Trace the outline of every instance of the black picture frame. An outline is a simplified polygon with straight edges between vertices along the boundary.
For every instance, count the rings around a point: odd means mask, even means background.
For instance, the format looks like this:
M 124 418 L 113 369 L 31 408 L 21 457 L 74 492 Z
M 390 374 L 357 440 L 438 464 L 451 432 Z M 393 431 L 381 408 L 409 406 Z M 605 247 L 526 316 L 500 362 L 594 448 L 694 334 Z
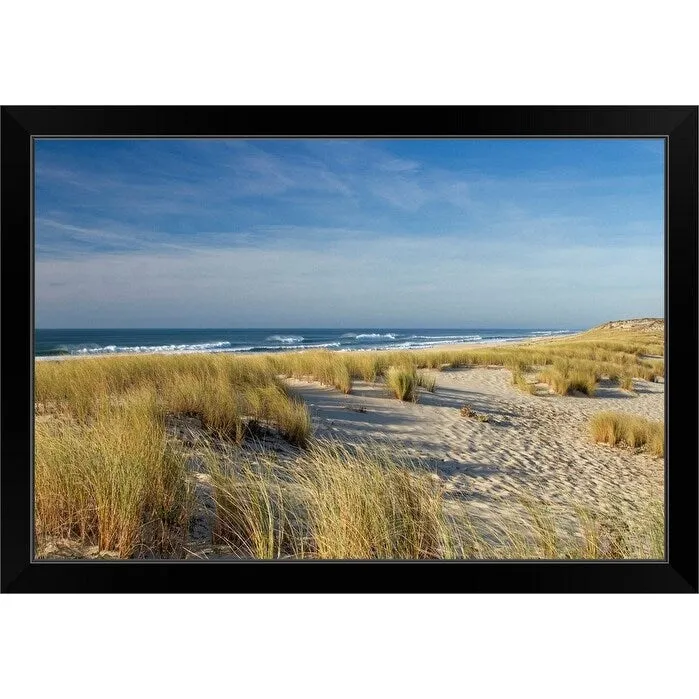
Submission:
M 98 107 L 4 106 L 1 111 L 1 168 L 2 219 L 1 268 L 2 297 L 1 400 L 1 536 L 0 585 L 3 592 L 280 592 L 310 593 L 505 592 L 698 592 L 697 437 L 697 141 L 698 106 L 440 107 L 180 107 L 176 106 Z M 32 377 L 33 373 L 33 139 L 40 137 L 118 137 L 131 137 L 619 137 L 663 137 L 666 143 L 665 298 L 666 340 L 666 559 L 662 561 L 246 561 L 237 562 L 159 561 L 35 561 L 31 560 L 33 435 Z

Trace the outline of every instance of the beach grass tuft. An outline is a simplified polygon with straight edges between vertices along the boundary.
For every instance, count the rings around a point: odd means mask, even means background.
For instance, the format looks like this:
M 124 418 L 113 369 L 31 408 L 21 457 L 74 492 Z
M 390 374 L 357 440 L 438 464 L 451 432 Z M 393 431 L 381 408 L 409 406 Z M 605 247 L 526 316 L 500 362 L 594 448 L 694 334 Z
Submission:
M 520 370 L 513 370 L 512 375 L 512 384 L 519 389 L 526 393 L 534 395 L 536 394 L 536 384 L 528 382 Z
M 629 375 L 624 375 L 619 378 L 619 384 L 620 388 L 626 391 L 632 392 L 634 389 L 633 378 Z
M 417 385 L 422 388 L 430 392 L 434 393 L 436 389 L 436 376 L 422 372 L 417 374 Z
M 548 367 L 539 374 L 538 379 L 540 382 L 548 384 L 553 391 L 561 396 L 571 395 L 576 391 L 590 396 L 594 396 L 597 386 L 597 376 L 594 371 L 586 370 L 574 369 L 570 362 L 563 361 L 559 361 L 552 367 Z
M 442 507 L 442 492 L 439 481 L 417 463 L 400 459 L 383 447 L 367 444 L 352 447 L 336 442 L 320 442 L 303 455 L 299 470 L 299 482 L 307 497 L 306 507 L 310 539 L 315 557 L 323 559 L 424 559 L 444 557 L 448 545 L 449 535 Z
M 418 377 L 415 369 L 406 368 L 397 366 L 390 366 L 386 375 L 386 384 L 388 388 L 396 398 L 402 401 L 416 401 L 417 397 Z
M 210 450 L 208 460 L 216 507 L 216 540 L 232 547 L 240 557 L 259 558 L 372 559 L 424 559 L 445 557 L 449 547 L 450 535 L 442 505 L 442 490 L 438 480 L 419 463 L 399 459 L 385 447 L 370 443 L 354 446 L 325 440 L 314 442 L 293 468 L 280 465 L 269 455 L 258 455 L 253 459 L 231 452 L 222 464 L 220 455 Z
M 625 446 L 633 448 L 643 448 L 655 456 L 664 456 L 664 427 L 662 422 L 652 422 L 638 416 L 615 412 L 603 412 L 593 416 L 590 422 L 590 432 L 594 441 L 608 444 L 612 446 Z
M 104 550 L 116 551 L 123 559 L 138 554 L 179 554 L 184 538 L 188 508 L 188 492 L 183 459 L 167 445 L 163 424 L 157 420 L 157 404 L 152 388 L 127 392 L 119 405 L 102 404 L 89 425 L 70 419 L 55 419 L 41 422 L 36 425 L 35 492 L 36 531 L 38 537 L 76 538 Z

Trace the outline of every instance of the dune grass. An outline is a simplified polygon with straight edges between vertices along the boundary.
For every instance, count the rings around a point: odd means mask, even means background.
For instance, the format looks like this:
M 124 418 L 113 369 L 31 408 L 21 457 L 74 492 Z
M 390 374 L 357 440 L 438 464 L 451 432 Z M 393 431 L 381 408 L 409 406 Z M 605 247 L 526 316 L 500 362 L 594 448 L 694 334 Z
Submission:
M 570 366 L 564 367 L 550 367 L 541 372 L 538 377 L 539 382 L 548 384 L 554 392 L 560 395 L 572 395 L 575 391 L 580 392 L 589 396 L 594 396 L 597 386 L 597 379 L 594 372 L 577 370 L 571 370 Z
M 261 472 L 259 463 L 246 459 L 238 459 L 234 471 L 216 454 L 210 449 L 207 454 L 208 471 L 211 477 L 216 511 L 213 533 L 213 543 L 228 545 L 243 558 L 272 559 L 290 556 L 303 557 L 304 549 L 303 544 L 304 538 L 301 530 L 293 528 L 294 520 L 289 514 L 295 510 L 282 481 L 275 477 L 271 468 L 265 469 L 267 473 Z
M 664 456 L 664 426 L 662 422 L 652 422 L 638 416 L 615 412 L 603 412 L 593 416 L 590 422 L 590 432 L 594 441 L 608 444 L 612 446 L 625 446 L 633 448 L 643 448 L 655 456 Z
M 410 369 L 396 366 L 390 366 L 386 375 L 386 386 L 396 398 L 402 401 L 416 401 L 418 394 L 418 377 L 414 368 Z
M 188 515 L 188 487 L 183 459 L 167 445 L 165 423 L 168 414 L 197 415 L 208 433 L 218 438 L 241 443 L 252 425 L 262 422 L 276 428 L 290 442 L 303 447 L 311 432 L 311 419 L 305 404 L 291 394 L 266 361 L 257 358 L 242 365 L 233 358 L 202 355 L 110 358 L 36 363 L 35 396 L 41 419 L 37 421 L 35 433 L 35 495 L 37 540 L 53 537 L 74 538 L 83 543 L 118 552 L 121 557 L 142 556 L 180 550 Z
M 421 559 L 442 557 L 447 547 L 448 533 L 442 509 L 441 486 L 427 471 L 407 460 L 402 461 L 385 450 L 368 444 L 353 448 L 337 443 L 326 442 L 317 445 L 302 457 L 299 469 L 299 483 L 307 494 L 307 516 L 314 555 L 319 558 L 331 559 L 354 558 Z
M 531 383 L 527 381 L 523 374 L 521 370 L 513 370 L 512 375 L 512 385 L 513 385 L 524 392 L 530 394 L 535 395 L 537 391 L 535 383 Z
M 383 377 L 388 367 L 386 359 L 381 352 L 356 352 L 354 353 L 345 353 L 345 360 L 352 379 L 360 379 L 372 383 L 376 382 L 379 378 Z
M 547 374 L 554 391 L 565 396 L 577 391 L 591 396 L 595 394 L 597 383 L 604 377 L 616 382 L 622 376 L 654 381 L 664 374 L 664 361 L 650 358 L 662 354 L 663 333 L 653 332 L 644 333 L 619 330 L 607 331 L 594 330 L 571 338 L 552 339 L 530 344 L 507 345 L 484 348 L 476 346 L 448 349 L 433 348 L 421 350 L 388 350 L 361 352 L 332 352 L 326 349 L 284 353 L 269 356 L 267 360 L 277 373 L 298 378 L 310 378 L 347 393 L 352 391 L 352 381 L 362 380 L 374 383 L 382 379 L 388 383 L 389 367 L 396 367 L 407 373 L 423 369 L 432 369 L 480 367 L 505 367 L 513 372 L 514 385 L 525 391 L 535 393 L 522 379 L 522 374 L 533 369 L 543 372 L 553 368 L 559 372 Z M 240 357 L 240 361 L 244 362 L 251 358 Z
M 246 456 L 229 438 L 229 456 L 223 458 L 220 446 L 207 457 L 216 506 L 214 543 L 227 544 L 242 558 L 381 559 L 463 558 L 496 559 L 662 557 L 662 518 L 646 516 L 648 526 L 612 520 L 580 509 L 577 533 L 570 534 L 546 504 L 532 504 L 518 527 L 508 522 L 489 530 L 446 514 L 444 491 L 437 476 L 418 462 L 396 457 L 397 451 L 369 444 L 356 448 L 338 443 L 311 441 L 296 461 L 282 466 L 273 455 Z M 168 446 L 163 425 L 163 399 L 153 383 L 121 393 L 118 401 L 99 400 L 85 421 L 64 412 L 37 423 L 36 493 L 37 535 L 79 539 L 119 553 L 120 557 L 151 555 L 180 557 L 192 499 L 182 458 Z M 221 433 L 211 432 L 211 440 L 221 440 Z M 177 396 L 186 391 L 181 387 L 172 389 Z M 263 398 L 257 410 L 264 411 Z
M 424 373 L 422 372 L 417 374 L 417 385 L 422 388 L 430 392 L 434 393 L 436 389 L 436 377 L 430 374 Z
M 543 505 L 530 507 L 523 530 L 496 534 L 444 517 L 444 498 L 437 479 L 420 466 L 368 446 L 353 448 L 312 442 L 310 414 L 279 377 L 313 378 L 348 394 L 355 380 L 383 382 L 399 400 L 416 401 L 420 389 L 435 390 L 435 377 L 418 370 L 451 367 L 505 367 L 511 369 L 513 385 L 534 394 L 537 388 L 524 378 L 524 371 L 540 371 L 539 378 L 564 396 L 578 390 L 591 396 L 603 375 L 633 388 L 633 379 L 654 380 L 663 374 L 662 343 L 650 335 L 619 339 L 619 334 L 523 346 L 347 353 L 316 351 L 242 357 L 227 355 L 185 355 L 93 358 L 61 362 L 36 362 L 35 381 L 36 433 L 35 494 L 37 538 L 69 538 L 117 552 L 120 557 L 149 556 L 180 557 L 191 507 L 191 490 L 182 455 L 168 442 L 165 424 L 169 415 L 197 415 L 210 438 L 229 445 L 242 444 L 255 424 L 274 426 L 288 441 L 307 449 L 293 466 L 282 468 L 267 456 L 254 463 L 235 457 L 235 466 L 209 468 L 217 505 L 216 540 L 229 543 L 241 556 L 259 558 L 299 557 L 304 558 L 424 558 L 651 557 L 658 549 L 658 517 L 649 515 L 642 526 L 615 523 L 581 509 L 577 516 L 579 536 L 567 539 L 556 517 Z M 593 439 L 643 448 L 658 456 L 664 452 L 662 426 L 626 416 L 594 417 Z
M 208 461 L 213 483 L 217 514 L 215 531 L 218 540 L 229 545 L 242 557 L 259 558 L 370 559 L 412 559 L 441 558 L 449 548 L 449 533 L 442 506 L 442 490 L 437 479 L 418 464 L 400 459 L 383 447 L 371 443 L 353 447 L 330 441 L 316 441 L 306 450 L 294 466 L 282 466 L 270 455 L 258 455 L 255 460 L 232 452 L 222 464 L 218 455 L 211 451 Z
M 570 394 L 571 392 L 576 391 L 590 396 L 594 396 L 597 388 L 597 379 L 594 374 L 595 373 L 580 371 L 572 371 L 567 378 L 569 383 L 566 393 Z
M 127 392 L 119 405 L 101 404 L 89 425 L 71 419 L 40 422 L 36 425 L 35 483 L 35 520 L 37 537 L 76 538 L 85 543 L 97 545 L 100 550 L 113 550 L 125 558 L 137 554 L 179 555 L 184 537 L 188 510 L 188 491 L 183 460 L 166 444 L 164 425 L 156 418 L 158 410 L 154 390 L 146 388 Z
M 665 557 L 665 543 L 664 505 L 660 497 L 648 493 L 638 512 L 625 517 L 610 514 L 577 504 L 563 507 L 531 498 L 521 498 L 520 513 L 498 516 L 487 526 L 475 524 L 473 516 L 467 512 L 455 517 L 451 540 L 451 557 L 469 559 L 494 560 L 595 560 L 614 559 L 659 560 Z
M 635 515 L 611 516 L 576 504 L 564 507 L 529 498 L 522 498 L 518 514 L 498 515 L 484 524 L 467 509 L 447 511 L 444 490 L 438 477 L 418 461 L 396 457 L 396 451 L 369 442 L 357 447 L 330 441 L 315 441 L 295 465 L 280 465 L 272 455 L 257 455 L 254 461 L 231 451 L 224 466 L 216 455 L 213 467 L 217 513 L 217 536 L 243 558 L 373 559 L 572 559 L 663 558 L 664 524 L 662 500 L 649 495 Z
M 633 378 L 628 375 L 624 375 L 618 379 L 620 388 L 623 390 L 631 392 L 634 390 Z
M 221 436 L 241 441 L 245 434 L 245 424 L 250 418 L 271 423 L 293 442 L 301 446 L 310 433 L 310 418 L 303 403 L 293 397 L 265 357 L 253 357 L 240 361 L 235 357 L 216 355 L 170 355 L 166 356 L 115 357 L 58 362 L 40 362 L 36 364 L 35 385 L 35 401 L 44 412 L 64 412 L 83 424 L 93 418 L 101 403 L 118 403 L 130 389 L 150 386 L 154 389 L 160 413 L 191 414 L 199 416 L 205 427 Z
M 335 388 L 346 394 L 351 393 L 353 375 L 350 364 L 352 360 L 327 350 L 317 350 L 313 351 L 291 352 L 270 356 L 268 361 L 277 373 L 299 379 L 311 379 Z M 367 376 L 371 375 L 368 363 L 358 368 L 359 375 L 365 372 Z M 238 358 L 242 365 L 254 358 Z

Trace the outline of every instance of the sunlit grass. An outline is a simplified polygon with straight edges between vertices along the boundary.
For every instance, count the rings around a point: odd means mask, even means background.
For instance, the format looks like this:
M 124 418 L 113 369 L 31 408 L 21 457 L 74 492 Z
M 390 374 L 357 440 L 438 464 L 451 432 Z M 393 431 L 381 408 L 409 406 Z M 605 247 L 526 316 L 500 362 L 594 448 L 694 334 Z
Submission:
M 100 550 L 115 550 L 122 557 L 174 550 L 181 546 L 187 513 L 187 486 L 183 461 L 166 443 L 165 420 L 171 414 L 197 415 L 206 431 L 215 437 L 242 443 L 251 424 L 263 422 L 274 427 L 293 444 L 304 445 L 311 432 L 311 419 L 304 402 L 292 395 L 263 357 L 241 364 L 233 358 L 201 355 L 184 356 L 108 358 L 37 363 L 35 379 L 37 405 L 45 415 L 37 423 L 35 435 L 36 452 L 35 469 L 36 529 L 38 538 L 67 537 L 98 546 Z
M 280 465 L 272 456 L 258 455 L 255 460 L 232 453 L 213 467 L 217 513 L 217 536 L 244 558 L 381 559 L 465 558 L 470 559 L 611 559 L 622 558 L 661 559 L 664 554 L 664 521 L 662 499 L 648 495 L 635 514 L 612 516 L 575 503 L 561 507 L 529 497 L 516 500 L 517 507 L 508 513 L 497 511 L 485 522 L 473 518 L 467 505 L 447 515 L 445 492 L 438 477 L 418 461 L 396 458 L 395 451 L 369 443 L 356 447 L 329 441 L 314 442 L 294 465 Z
M 183 460 L 166 445 L 164 426 L 158 419 L 154 391 L 147 389 L 126 393 L 120 405 L 102 404 L 89 424 L 68 420 L 55 419 L 39 422 L 36 427 L 35 490 L 35 524 L 38 537 L 76 537 L 83 542 L 95 544 L 102 550 L 115 550 L 122 557 L 151 552 L 170 554 L 180 552 L 186 526 L 188 499 Z
M 548 384 L 552 390 L 560 395 L 570 395 L 577 391 L 592 397 L 596 393 L 597 382 L 594 372 L 575 370 L 568 368 L 564 368 L 548 367 L 539 374 L 538 379 L 540 382 Z
M 514 370 L 512 373 L 512 385 L 513 385 L 524 392 L 534 395 L 536 394 L 536 384 L 528 382 L 520 370 Z
M 590 429 L 592 437 L 595 442 L 601 442 L 614 446 L 622 445 L 634 448 L 645 448 L 652 454 L 656 456 L 664 456 L 664 426 L 662 422 L 652 422 L 638 416 L 615 412 L 603 412 L 593 416 L 590 422 Z
M 448 532 L 442 508 L 442 494 L 439 482 L 419 466 L 390 454 L 387 450 L 370 445 L 352 448 L 338 443 L 319 443 L 303 456 L 298 471 L 298 481 L 307 494 L 307 515 L 314 557 L 330 559 L 356 558 L 403 559 L 439 558 L 444 556 L 448 541 Z
M 415 369 L 411 369 L 394 366 L 390 366 L 386 375 L 386 385 L 395 397 L 402 401 L 415 401 L 417 398 L 418 377 Z
M 433 393 L 436 389 L 436 383 L 437 385 L 436 376 L 422 372 L 417 374 L 417 385 L 422 388 L 428 391 Z
M 633 379 L 630 375 L 625 375 L 619 378 L 619 384 L 620 388 L 626 391 L 633 391 L 634 388 Z

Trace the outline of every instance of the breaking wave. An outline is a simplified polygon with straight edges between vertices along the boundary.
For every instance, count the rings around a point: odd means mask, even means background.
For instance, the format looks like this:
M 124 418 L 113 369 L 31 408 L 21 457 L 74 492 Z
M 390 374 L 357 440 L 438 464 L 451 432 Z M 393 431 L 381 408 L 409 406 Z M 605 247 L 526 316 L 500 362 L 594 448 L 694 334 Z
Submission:
M 545 336 L 559 334 L 570 334 L 573 332 L 569 330 L 549 330 L 545 331 L 534 331 L 530 332 L 530 335 L 543 335 Z
M 81 355 L 96 354 L 141 353 L 171 353 L 198 352 L 221 349 L 221 348 L 230 347 L 230 342 L 226 341 L 186 344 L 176 344 L 149 346 L 122 346 L 112 345 L 92 347 L 84 347 L 67 351 L 71 354 Z
M 286 336 L 282 335 L 273 335 L 266 338 L 267 341 L 272 341 L 279 342 L 287 344 L 292 344 L 301 342 L 305 341 L 303 336 L 291 335 Z
M 395 340 L 397 335 L 390 333 L 383 334 L 375 333 L 361 333 L 354 336 L 357 340 L 369 340 L 373 341 L 377 340 L 386 339 Z

